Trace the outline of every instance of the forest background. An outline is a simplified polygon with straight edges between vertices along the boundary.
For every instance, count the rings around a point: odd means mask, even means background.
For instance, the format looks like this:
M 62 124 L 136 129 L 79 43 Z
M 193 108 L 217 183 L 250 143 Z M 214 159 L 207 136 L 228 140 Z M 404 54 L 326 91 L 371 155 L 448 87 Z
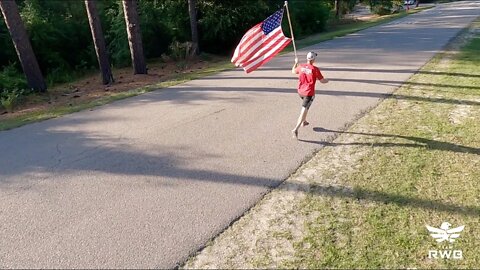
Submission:
M 48 87 L 58 84 L 70 82 L 99 70 L 84 0 L 17 0 L 18 9 L 42 74 Z M 232 53 L 245 31 L 283 6 L 284 0 L 195 0 L 195 23 L 198 28 L 198 46 L 200 52 L 209 54 L 228 55 Z M 138 0 L 137 6 L 144 56 L 149 61 L 167 61 L 186 57 L 184 52 L 192 38 L 190 5 L 193 0 Z M 359 0 L 289 0 L 289 6 L 296 39 L 324 31 L 339 22 L 339 17 L 352 11 Z M 114 68 L 126 67 L 132 64 L 126 28 L 124 12 L 121 0 L 95 0 L 106 45 L 110 65 Z M 0 21 L 0 96 L 20 89 L 24 95 L 30 91 L 5 21 L 2 14 Z M 373 12 L 380 15 L 394 12 L 403 7 L 403 0 L 365 0 L 364 3 L 369 5 Z M 286 35 L 290 37 L 288 22 L 285 17 L 283 29 Z

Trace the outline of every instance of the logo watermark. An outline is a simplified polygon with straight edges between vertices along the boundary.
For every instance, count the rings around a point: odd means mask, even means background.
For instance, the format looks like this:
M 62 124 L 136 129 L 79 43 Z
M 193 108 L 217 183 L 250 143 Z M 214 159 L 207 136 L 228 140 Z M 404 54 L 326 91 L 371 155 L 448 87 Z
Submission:
M 429 250 L 428 255 L 428 259 L 457 259 L 455 260 L 463 259 L 463 254 L 462 250 L 456 249 L 453 248 L 453 244 L 460 236 L 460 232 L 463 231 L 465 226 L 461 226 L 454 228 L 449 228 L 453 225 L 447 222 L 443 222 L 440 226 L 440 228 L 433 227 L 428 225 L 426 225 L 427 230 L 429 231 L 431 236 L 435 239 L 437 243 L 444 243 L 439 249 L 435 249 Z

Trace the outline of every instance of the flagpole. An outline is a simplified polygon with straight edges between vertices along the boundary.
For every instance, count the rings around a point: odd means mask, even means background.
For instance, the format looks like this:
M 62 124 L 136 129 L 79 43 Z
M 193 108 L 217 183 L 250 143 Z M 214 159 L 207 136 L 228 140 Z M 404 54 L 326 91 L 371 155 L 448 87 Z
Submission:
M 288 1 L 285 1 L 284 5 L 285 5 L 287 11 L 287 15 L 289 23 L 292 39 L 294 51 L 295 56 L 296 60 L 298 58 L 297 55 L 296 47 L 295 42 L 293 31 L 293 30 L 290 17 L 288 6 Z

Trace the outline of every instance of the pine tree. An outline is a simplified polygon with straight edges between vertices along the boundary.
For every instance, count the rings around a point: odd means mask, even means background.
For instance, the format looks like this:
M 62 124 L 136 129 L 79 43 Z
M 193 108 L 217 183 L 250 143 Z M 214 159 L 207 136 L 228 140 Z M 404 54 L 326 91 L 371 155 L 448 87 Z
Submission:
M 138 13 L 137 8 L 138 5 L 137 0 L 123 0 L 123 6 L 127 32 L 131 55 L 132 63 L 134 70 L 134 74 L 147 74 L 147 69 L 143 49 L 142 39 Z
M 102 75 L 102 80 L 104 85 L 109 84 L 114 82 L 113 76 L 111 71 L 110 64 L 108 57 L 108 53 L 106 47 L 105 37 L 104 37 L 100 20 L 96 4 L 96 0 L 85 0 L 85 4 L 92 36 L 99 65 Z
M 19 13 L 18 6 L 14 0 L 0 0 L 0 9 L 3 15 L 7 27 L 10 33 L 12 41 L 27 80 L 28 86 L 36 91 L 45 92 L 47 87 L 39 66 L 24 25 Z
M 189 13 L 191 30 L 192 44 L 192 54 L 197 55 L 199 54 L 199 45 L 198 28 L 197 13 L 197 9 L 196 0 L 188 0 Z

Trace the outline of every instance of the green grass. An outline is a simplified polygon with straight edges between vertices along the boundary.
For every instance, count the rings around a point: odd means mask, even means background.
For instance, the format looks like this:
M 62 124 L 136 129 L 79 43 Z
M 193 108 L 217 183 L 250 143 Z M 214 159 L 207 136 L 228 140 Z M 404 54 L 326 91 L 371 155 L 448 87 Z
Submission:
M 313 190 L 303 204 L 303 214 L 308 215 L 314 212 L 320 215 L 305 225 L 307 233 L 301 242 L 295 243 L 296 257 L 283 266 L 287 267 L 310 268 L 478 268 L 480 264 L 480 59 L 480 35 L 477 35 L 449 61 L 444 59 L 448 54 L 439 55 L 431 61 L 403 87 L 340 136 L 333 146 L 326 147 L 319 153 L 327 156 L 335 151 L 335 147 L 352 147 L 353 153 L 361 155 L 359 161 L 345 162 L 340 169 L 324 172 L 324 178 L 335 179 L 336 186 L 325 187 L 325 183 L 312 184 Z M 428 249 L 442 249 L 427 232 L 425 223 L 438 228 L 443 221 L 449 221 L 453 227 L 465 225 L 465 229 L 453 247 L 463 251 L 464 260 L 428 259 Z M 347 138 L 355 138 L 354 144 Z M 480 20 L 475 26 L 480 29 Z M 352 170 L 344 175 L 340 172 Z M 461 117 L 453 122 L 454 116 Z
M 124 92 L 101 98 L 97 100 L 79 104 L 61 106 L 51 109 L 27 113 L 19 116 L 0 121 L 0 131 L 19 127 L 31 123 L 58 117 L 75 112 L 107 104 L 112 102 L 118 100 L 134 96 L 151 91 L 172 86 L 226 70 L 231 69 L 232 66 L 228 59 L 216 63 L 212 63 L 209 68 L 199 71 L 195 71 L 192 73 L 175 75 L 171 80 Z M 329 31 L 311 36 L 298 40 L 296 44 L 298 49 L 337 37 L 342 36 L 384 23 L 392 21 L 423 10 L 426 8 L 420 8 L 407 12 L 401 12 L 396 14 L 379 17 L 367 22 L 355 22 L 338 26 Z M 290 46 L 284 50 L 284 53 L 292 52 L 294 47 Z

